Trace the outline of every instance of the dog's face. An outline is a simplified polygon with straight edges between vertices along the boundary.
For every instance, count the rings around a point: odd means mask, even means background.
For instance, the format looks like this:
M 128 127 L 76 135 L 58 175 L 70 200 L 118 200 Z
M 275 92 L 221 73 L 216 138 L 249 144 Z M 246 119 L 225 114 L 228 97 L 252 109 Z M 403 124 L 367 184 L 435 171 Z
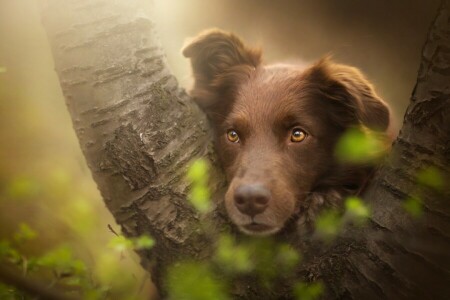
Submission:
M 356 69 L 324 60 L 306 69 L 293 65 L 264 66 L 260 62 L 260 52 L 247 47 L 234 35 L 215 30 L 202 34 L 184 49 L 184 55 L 191 58 L 196 83 L 192 95 L 208 115 L 215 130 L 217 150 L 228 179 L 229 186 L 225 196 L 225 206 L 229 216 L 241 231 L 249 234 L 262 235 L 272 234 L 282 229 L 287 220 L 297 215 L 308 197 L 319 190 L 323 191 L 327 185 L 343 186 L 357 184 L 357 179 L 341 175 L 343 168 L 336 163 L 333 156 L 334 146 L 341 134 L 350 126 L 363 125 L 372 129 L 386 130 L 389 120 L 388 108 L 376 95 L 370 85 Z
M 217 150 L 222 161 L 230 185 L 225 196 L 225 203 L 229 216 L 239 228 L 248 233 L 272 233 L 281 229 L 286 220 L 296 213 L 300 204 L 312 189 L 317 179 L 325 173 L 331 164 L 333 144 L 340 131 L 329 121 L 322 105 L 315 96 L 305 91 L 308 84 L 302 77 L 302 72 L 287 67 L 271 68 L 258 67 L 250 73 L 248 80 L 238 86 L 233 98 L 233 103 L 226 115 L 215 121 L 217 136 Z

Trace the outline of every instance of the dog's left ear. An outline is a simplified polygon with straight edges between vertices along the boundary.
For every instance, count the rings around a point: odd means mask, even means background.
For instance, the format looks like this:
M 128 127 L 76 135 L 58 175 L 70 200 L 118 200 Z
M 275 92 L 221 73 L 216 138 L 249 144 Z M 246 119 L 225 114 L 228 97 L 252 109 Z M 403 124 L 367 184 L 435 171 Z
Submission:
M 337 109 L 333 117 L 343 123 L 359 123 L 373 130 L 384 131 L 388 128 L 390 119 L 390 114 L 388 106 L 385 103 L 376 93 L 373 87 L 360 71 L 356 68 L 345 65 L 333 63 L 329 58 L 324 58 L 310 68 L 306 73 L 310 81 L 318 87 L 322 96 L 331 100 Z
M 182 51 L 183 55 L 191 60 L 192 69 L 195 81 L 195 84 L 191 94 L 196 102 L 206 111 L 212 109 L 216 106 L 225 104 L 217 102 L 223 102 L 223 89 L 230 87 L 236 82 L 240 82 L 244 78 L 248 77 L 248 73 L 255 69 L 261 62 L 261 51 L 256 48 L 252 48 L 245 45 L 241 39 L 235 35 L 231 33 L 217 29 L 210 29 L 200 34 L 185 45 Z

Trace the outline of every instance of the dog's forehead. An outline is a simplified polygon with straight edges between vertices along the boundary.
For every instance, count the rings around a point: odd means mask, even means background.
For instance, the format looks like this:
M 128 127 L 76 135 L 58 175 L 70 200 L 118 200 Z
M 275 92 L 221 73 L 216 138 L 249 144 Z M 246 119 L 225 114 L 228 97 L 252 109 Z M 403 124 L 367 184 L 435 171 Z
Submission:
M 311 110 L 313 100 L 310 96 L 310 92 L 304 79 L 302 69 L 290 66 L 277 65 L 263 68 L 257 68 L 247 81 L 240 86 L 236 95 L 231 113 L 232 118 L 234 113 L 241 116 L 246 115 L 250 122 L 253 118 L 257 123 L 261 120 L 267 121 L 284 117 L 289 115 L 306 113 Z

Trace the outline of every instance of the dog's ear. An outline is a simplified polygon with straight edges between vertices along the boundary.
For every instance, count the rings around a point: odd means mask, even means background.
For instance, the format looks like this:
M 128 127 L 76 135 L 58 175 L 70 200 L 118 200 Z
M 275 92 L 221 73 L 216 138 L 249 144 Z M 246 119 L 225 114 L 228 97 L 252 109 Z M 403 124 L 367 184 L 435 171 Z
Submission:
M 380 97 L 376 93 L 373 87 L 360 71 L 356 68 L 345 65 L 333 63 L 328 56 L 314 65 L 306 72 L 307 78 L 319 88 L 322 96 L 331 100 L 336 110 L 332 117 L 342 123 L 359 123 L 370 129 L 380 131 L 384 131 L 388 128 L 390 119 L 390 113 L 388 107 Z
M 232 84 L 233 81 L 239 81 L 239 77 L 255 69 L 261 62 L 261 50 L 248 47 L 234 34 L 216 29 L 210 29 L 200 34 L 186 45 L 183 49 L 182 52 L 185 57 L 190 58 L 195 82 L 194 87 L 191 93 L 194 98 L 203 109 L 213 105 L 218 90 Z

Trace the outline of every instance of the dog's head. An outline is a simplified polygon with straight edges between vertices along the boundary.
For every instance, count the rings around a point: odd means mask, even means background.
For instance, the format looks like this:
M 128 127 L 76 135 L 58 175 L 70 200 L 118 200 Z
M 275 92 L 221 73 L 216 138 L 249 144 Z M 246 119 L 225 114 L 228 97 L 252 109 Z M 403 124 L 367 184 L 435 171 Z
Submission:
M 336 188 L 360 184 L 357 172 L 342 171 L 346 168 L 336 163 L 333 153 L 335 144 L 344 131 L 351 126 L 360 126 L 384 132 L 389 124 L 389 110 L 382 100 L 378 97 L 369 83 L 357 69 L 347 66 L 333 63 L 328 59 L 324 59 L 306 69 L 295 65 L 282 65 L 266 66 L 261 63 L 261 51 L 247 47 L 236 35 L 217 30 L 211 30 L 200 35 L 183 49 L 183 54 L 191 60 L 195 83 L 191 95 L 208 115 L 216 133 L 216 146 L 229 182 L 228 190 L 225 196 L 225 205 L 230 218 L 243 232 L 250 234 L 270 234 L 279 231 L 290 218 L 298 213 L 304 202 L 315 192 L 323 192 L 330 185 Z

